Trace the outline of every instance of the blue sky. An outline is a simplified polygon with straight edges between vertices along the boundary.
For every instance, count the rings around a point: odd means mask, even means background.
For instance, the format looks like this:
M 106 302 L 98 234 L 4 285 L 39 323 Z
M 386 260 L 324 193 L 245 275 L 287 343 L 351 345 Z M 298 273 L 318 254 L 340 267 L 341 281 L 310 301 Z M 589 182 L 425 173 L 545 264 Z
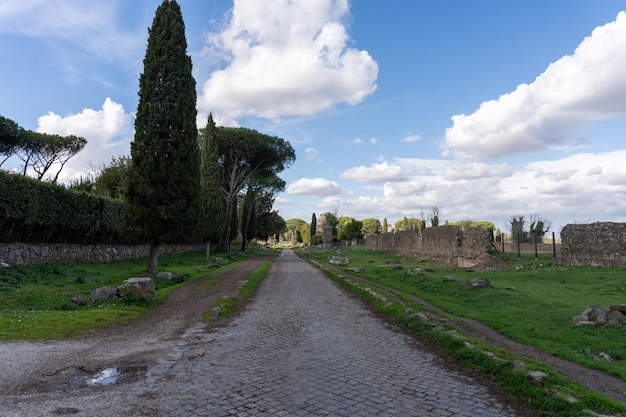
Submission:
M 359 219 L 374 217 L 394 223 L 404 217 L 427 217 L 433 207 L 438 207 L 442 220 L 486 220 L 507 231 L 510 216 L 537 214 L 552 221 L 554 231 L 571 222 L 626 221 L 626 0 L 477 0 L 419 1 L 329 0 L 180 0 L 198 91 L 198 125 L 203 128 L 210 110 L 219 124 L 248 127 L 289 140 L 298 155 L 295 164 L 282 174 L 288 189 L 279 195 L 274 206 L 285 219 L 300 218 L 310 222 L 311 214 L 329 211 Z M 79 135 L 88 138 L 88 146 L 65 166 L 60 179 L 65 182 L 109 163 L 112 157 L 129 154 L 147 34 L 160 0 L 8 0 L 0 5 L 0 113 L 26 128 L 50 133 Z M 2 169 L 18 168 L 18 161 L 7 161 Z

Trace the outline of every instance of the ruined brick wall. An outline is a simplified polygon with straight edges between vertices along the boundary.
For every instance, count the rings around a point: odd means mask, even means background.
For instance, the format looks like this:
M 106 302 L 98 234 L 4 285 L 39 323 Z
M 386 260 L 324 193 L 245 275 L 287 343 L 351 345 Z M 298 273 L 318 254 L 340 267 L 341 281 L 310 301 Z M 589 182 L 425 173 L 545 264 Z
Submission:
M 491 248 L 492 236 L 490 232 L 480 228 L 468 228 L 465 232 L 456 226 L 442 226 L 434 228 L 427 228 L 420 234 L 416 231 L 403 231 L 366 236 L 366 248 L 372 250 L 379 250 L 384 252 L 408 256 L 412 256 L 427 260 L 431 260 L 465 268 L 482 269 L 492 266 Z
M 461 245 L 463 232 L 459 227 L 453 226 L 441 226 L 434 228 L 425 228 L 422 234 L 423 241 L 422 248 L 422 257 L 426 259 L 436 260 L 435 261 L 452 265 L 458 265 L 459 250 Z
M 598 222 L 590 224 L 568 224 L 561 230 L 561 249 L 557 258 L 558 262 L 565 265 L 615 266 L 626 266 L 626 223 Z
M 12 266 L 49 263 L 71 263 L 75 262 L 94 263 L 106 263 L 140 258 L 149 256 L 149 245 L 124 246 L 120 245 L 81 245 L 59 244 L 17 244 L 0 244 L 0 261 Z M 185 253 L 205 250 L 205 244 L 195 245 L 171 244 L 160 246 L 160 254 L 166 254 Z
M 409 230 L 407 231 L 400 231 L 393 234 L 386 234 L 389 235 L 393 235 L 393 244 L 394 246 L 393 253 L 407 256 L 420 256 L 422 249 L 422 239 L 418 231 L 414 230 Z

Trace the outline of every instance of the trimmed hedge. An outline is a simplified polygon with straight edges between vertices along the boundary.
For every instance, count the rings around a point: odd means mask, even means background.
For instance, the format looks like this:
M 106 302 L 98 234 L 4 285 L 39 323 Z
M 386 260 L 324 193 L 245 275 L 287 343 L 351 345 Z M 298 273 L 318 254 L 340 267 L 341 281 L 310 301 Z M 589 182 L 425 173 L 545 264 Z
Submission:
M 124 228 L 123 206 L 121 202 L 91 195 L 70 191 L 62 186 L 38 181 L 24 176 L 0 171 L 0 241 L 7 243 L 19 242 L 28 243 L 75 243 L 79 244 L 120 242 L 129 238 L 122 239 Z

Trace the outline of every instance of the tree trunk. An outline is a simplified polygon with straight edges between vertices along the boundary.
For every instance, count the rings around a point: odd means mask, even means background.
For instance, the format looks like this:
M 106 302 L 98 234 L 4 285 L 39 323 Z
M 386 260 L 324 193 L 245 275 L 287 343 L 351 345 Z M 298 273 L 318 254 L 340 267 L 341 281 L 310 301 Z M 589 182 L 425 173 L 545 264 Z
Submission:
M 210 258 L 210 248 L 211 242 L 209 239 L 206 243 L 205 256 L 205 262 L 209 262 Z
M 152 243 L 150 246 L 149 256 L 148 273 L 151 274 L 156 274 L 158 270 L 158 261 L 160 244 Z
M 233 206 L 231 200 L 226 201 L 225 220 L 225 226 L 220 239 L 218 245 L 217 251 L 223 253 L 228 252 L 229 248 L 230 240 L 231 227 Z

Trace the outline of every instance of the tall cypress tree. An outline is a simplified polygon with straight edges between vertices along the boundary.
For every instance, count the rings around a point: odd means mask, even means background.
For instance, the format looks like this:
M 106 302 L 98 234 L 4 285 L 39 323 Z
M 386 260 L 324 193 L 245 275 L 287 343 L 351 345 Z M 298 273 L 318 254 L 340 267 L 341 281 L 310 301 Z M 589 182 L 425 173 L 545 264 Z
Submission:
M 129 223 L 140 228 L 151 244 L 148 273 L 157 273 L 159 246 L 163 243 L 190 241 L 197 228 L 197 223 L 200 217 L 200 157 L 197 140 L 196 115 L 196 93 L 191 60 L 186 51 L 185 28 L 180 7 L 175 0 L 164 0 L 157 10 L 149 34 L 143 72 L 140 77 L 139 101 L 135 123 L 135 138 L 131 145 L 131 165 L 128 178 L 126 211 Z
M 210 246 L 211 242 L 217 242 L 221 236 L 224 225 L 224 199 L 222 192 L 221 168 L 219 164 L 219 157 L 217 139 L 215 132 L 216 127 L 211 114 L 209 114 L 208 120 L 202 136 L 201 161 L 201 187 L 202 191 L 203 227 L 203 233 L 205 241 L 207 244 L 205 257 L 208 262 L 210 251 Z

